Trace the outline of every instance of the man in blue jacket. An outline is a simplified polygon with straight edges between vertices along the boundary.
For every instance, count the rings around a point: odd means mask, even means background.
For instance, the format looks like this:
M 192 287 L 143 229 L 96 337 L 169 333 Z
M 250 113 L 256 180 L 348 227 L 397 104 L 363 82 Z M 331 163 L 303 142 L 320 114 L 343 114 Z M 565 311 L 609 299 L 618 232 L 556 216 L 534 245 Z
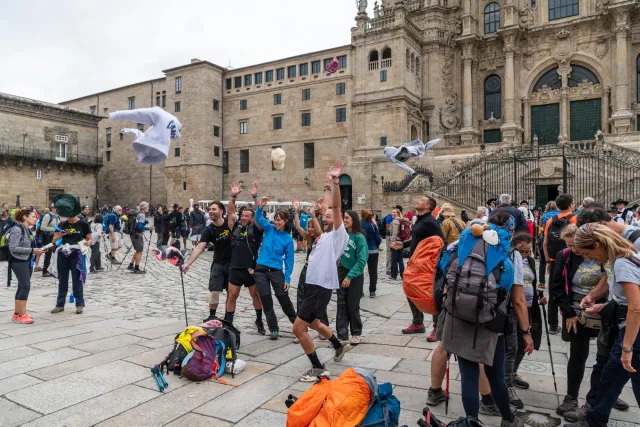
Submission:
M 515 229 L 514 234 L 521 232 L 528 232 L 528 227 L 527 222 L 523 214 L 516 208 L 511 205 L 512 197 L 508 194 L 501 194 L 498 200 L 499 204 L 496 208 L 492 210 L 489 216 L 490 218 L 494 216 L 499 212 L 505 211 L 513 217 L 515 221 Z

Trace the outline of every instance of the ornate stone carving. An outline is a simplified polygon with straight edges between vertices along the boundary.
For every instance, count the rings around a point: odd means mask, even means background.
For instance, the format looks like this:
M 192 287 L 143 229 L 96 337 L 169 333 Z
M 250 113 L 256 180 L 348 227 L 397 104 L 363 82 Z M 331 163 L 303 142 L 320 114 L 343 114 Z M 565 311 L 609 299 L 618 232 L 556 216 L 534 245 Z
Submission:
M 570 33 L 567 29 L 562 29 L 556 36 L 557 41 L 556 42 L 556 51 L 559 56 L 566 56 L 570 54 L 572 49 L 571 48 L 571 42 Z
M 521 28 L 526 30 L 527 29 L 534 25 L 534 21 L 535 17 L 534 10 L 527 4 L 524 8 L 520 9 L 519 14 L 519 23 Z
M 69 130 L 71 129 L 62 126 L 56 126 L 52 127 L 44 127 L 45 141 L 48 141 L 53 148 L 55 145 L 55 136 L 58 135 L 63 136 L 67 136 L 69 144 L 77 145 L 78 141 L 78 132 Z
M 503 51 L 507 54 L 512 53 L 515 51 L 515 47 L 516 35 L 515 33 L 508 33 L 510 34 L 505 34 L 503 37 Z
M 621 38 L 625 38 L 629 36 L 630 30 L 630 26 L 625 23 L 623 24 L 617 24 L 614 30 L 616 34 L 617 37 Z
M 439 115 L 440 127 L 441 131 L 445 133 L 455 131 L 459 128 L 460 121 L 457 110 L 458 98 L 458 94 L 455 92 L 453 83 L 454 61 L 454 53 L 452 49 L 447 49 L 444 58 L 444 64 L 442 70 L 443 92 L 445 97 L 444 102 L 444 106 L 440 108 Z
M 484 120 L 479 120 L 480 124 L 481 127 L 485 129 L 492 128 L 501 127 L 504 123 L 504 119 L 502 118 L 495 118 L 495 117 L 492 111 L 490 119 Z
M 597 57 L 601 59 L 605 57 L 608 52 L 609 48 L 609 44 L 606 36 L 598 36 L 596 40 L 596 44 L 595 51 Z
M 561 89 L 552 89 L 545 85 L 543 85 L 539 90 L 531 94 L 531 101 L 545 101 L 555 99 L 561 99 Z
M 366 9 L 367 9 L 368 4 L 367 0 L 359 0 L 358 3 L 358 14 L 361 15 L 366 15 L 367 13 Z
M 596 0 L 596 12 L 600 13 L 604 13 L 603 14 L 608 12 L 608 8 L 610 1 L 611 0 Z
M 601 84 L 595 84 L 586 80 L 584 80 L 578 84 L 578 86 L 569 88 L 569 95 L 589 96 L 592 95 L 602 95 L 603 91 L 603 88 Z

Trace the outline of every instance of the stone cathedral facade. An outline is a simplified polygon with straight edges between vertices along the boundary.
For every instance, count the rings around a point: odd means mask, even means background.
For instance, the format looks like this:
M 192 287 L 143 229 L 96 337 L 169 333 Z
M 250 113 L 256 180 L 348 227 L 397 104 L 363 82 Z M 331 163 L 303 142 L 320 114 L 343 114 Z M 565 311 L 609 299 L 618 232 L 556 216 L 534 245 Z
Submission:
M 640 141 L 638 116 L 640 112 L 640 5 L 631 0 L 383 0 L 371 9 L 365 0 L 360 0 L 349 45 L 231 70 L 196 58 L 189 64 L 164 71 L 164 77 L 62 103 L 67 106 L 101 115 L 99 138 L 104 164 L 99 176 L 100 201 L 133 205 L 142 200 L 185 205 L 190 198 L 197 200 L 226 199 L 231 181 L 262 183 L 261 194 L 286 202 L 293 196 L 309 201 L 321 193 L 326 172 L 337 157 L 345 164 L 341 180 L 344 207 L 384 210 L 397 203 L 409 204 L 417 192 L 431 191 L 469 208 L 491 191 L 486 180 L 467 191 L 479 194 L 478 198 L 463 197 L 451 189 L 461 172 L 478 175 L 478 165 L 488 156 L 514 156 L 525 147 L 561 150 L 564 159 L 540 156 L 525 174 L 512 173 L 514 182 L 504 185 L 505 191 L 526 179 L 517 197 L 543 202 L 590 171 L 571 162 L 570 146 L 608 154 L 606 162 L 628 161 L 631 176 L 623 178 L 634 198 Z M 178 117 L 184 125 L 183 139 L 173 144 L 168 162 L 156 168 L 136 164 L 128 137 L 117 134 L 125 124 L 108 121 L 108 112 L 118 109 L 159 105 Z M 382 156 L 384 146 L 398 146 L 417 137 L 425 141 L 438 137 L 443 141 L 424 158 L 409 163 L 419 172 L 413 179 Z M 270 162 L 270 149 L 281 147 L 288 154 L 284 171 L 274 170 Z M 610 183 L 581 184 L 580 194 L 595 194 Z M 331 75 L 323 67 L 337 57 L 339 70 Z M 603 135 L 594 143 L 598 130 Z

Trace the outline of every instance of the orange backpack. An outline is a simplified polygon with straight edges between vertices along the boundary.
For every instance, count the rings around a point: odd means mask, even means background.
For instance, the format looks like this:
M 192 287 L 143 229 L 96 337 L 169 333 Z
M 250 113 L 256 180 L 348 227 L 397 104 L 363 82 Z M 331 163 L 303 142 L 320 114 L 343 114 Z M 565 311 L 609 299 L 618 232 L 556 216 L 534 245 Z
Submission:
M 405 294 L 421 312 L 431 314 L 438 314 L 436 301 L 434 294 L 434 285 L 437 267 L 441 250 L 444 244 L 443 240 L 437 236 L 433 236 L 421 241 L 416 248 L 409 261 L 403 275 L 403 289 Z
M 360 425 L 365 418 L 373 396 L 378 392 L 374 375 L 365 370 L 349 368 L 337 380 L 330 380 L 323 377 L 308 390 L 301 395 L 299 399 L 288 409 L 286 427 L 354 427 Z

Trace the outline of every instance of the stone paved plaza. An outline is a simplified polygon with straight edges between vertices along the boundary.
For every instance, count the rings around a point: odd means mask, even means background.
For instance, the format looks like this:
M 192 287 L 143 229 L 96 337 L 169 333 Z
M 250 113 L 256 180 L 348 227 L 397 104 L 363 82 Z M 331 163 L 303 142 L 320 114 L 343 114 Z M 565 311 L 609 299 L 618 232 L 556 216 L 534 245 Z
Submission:
M 286 422 L 285 398 L 289 394 L 299 395 L 311 385 L 296 379 L 310 365 L 300 347 L 292 342 L 291 326 L 280 311 L 281 338 L 274 342 L 256 333 L 253 323 L 255 315 L 248 292 L 244 289 L 238 302 L 235 322 L 242 331 L 240 358 L 248 362 L 245 370 L 230 381 L 240 386 L 233 387 L 212 381 L 193 383 L 168 374 L 169 388 L 161 394 L 148 368 L 160 362 L 172 348 L 172 340 L 185 326 L 179 270 L 170 264 L 158 262 L 150 255 L 146 275 L 132 275 L 123 268 L 118 272 L 115 268 L 89 277 L 85 290 L 86 307 L 83 315 L 76 315 L 72 304 L 67 304 L 65 313 L 51 315 L 58 289 L 55 280 L 35 274 L 27 308 L 36 321 L 33 325 L 18 325 L 10 321 L 17 282 L 10 288 L 4 287 L 7 263 L 0 264 L 0 276 L 3 280 L 0 290 L 0 426 L 179 426 L 284 426 Z M 327 365 L 334 377 L 350 366 L 372 369 L 379 382 L 391 381 L 402 406 L 401 424 L 415 426 L 424 406 L 430 382 L 430 360 L 435 344 L 427 343 L 424 335 L 404 336 L 400 331 L 410 323 L 410 312 L 400 282 L 388 279 L 381 261 L 378 297 L 362 299 L 363 342 L 349 351 L 340 363 Z M 525 410 L 551 414 L 566 391 L 566 370 L 568 345 L 555 336 L 551 340 L 560 397 L 554 394 L 547 344 L 522 363 L 520 375 L 531 383 L 531 390 L 518 392 L 527 405 Z M 185 277 L 190 324 L 196 324 L 207 315 L 207 284 L 212 252 L 205 252 Z M 613 411 L 611 426 L 637 426 L 640 414 L 631 389 L 628 385 L 621 396 L 633 407 L 627 412 Z M 451 369 L 451 397 L 448 420 L 463 414 L 460 393 L 459 372 L 454 362 Z M 303 254 L 297 254 L 291 293 L 293 297 L 303 262 Z M 321 360 L 330 361 L 332 352 L 325 343 L 317 340 Z M 488 426 L 500 426 L 499 418 L 480 417 Z M 336 307 L 335 298 L 328 309 L 333 323 Z M 444 416 L 444 403 L 433 409 L 435 414 Z M 593 363 L 596 345 L 593 341 L 588 367 Z M 586 381 L 581 391 L 582 398 L 588 389 Z M 222 304 L 218 312 L 225 313 Z

